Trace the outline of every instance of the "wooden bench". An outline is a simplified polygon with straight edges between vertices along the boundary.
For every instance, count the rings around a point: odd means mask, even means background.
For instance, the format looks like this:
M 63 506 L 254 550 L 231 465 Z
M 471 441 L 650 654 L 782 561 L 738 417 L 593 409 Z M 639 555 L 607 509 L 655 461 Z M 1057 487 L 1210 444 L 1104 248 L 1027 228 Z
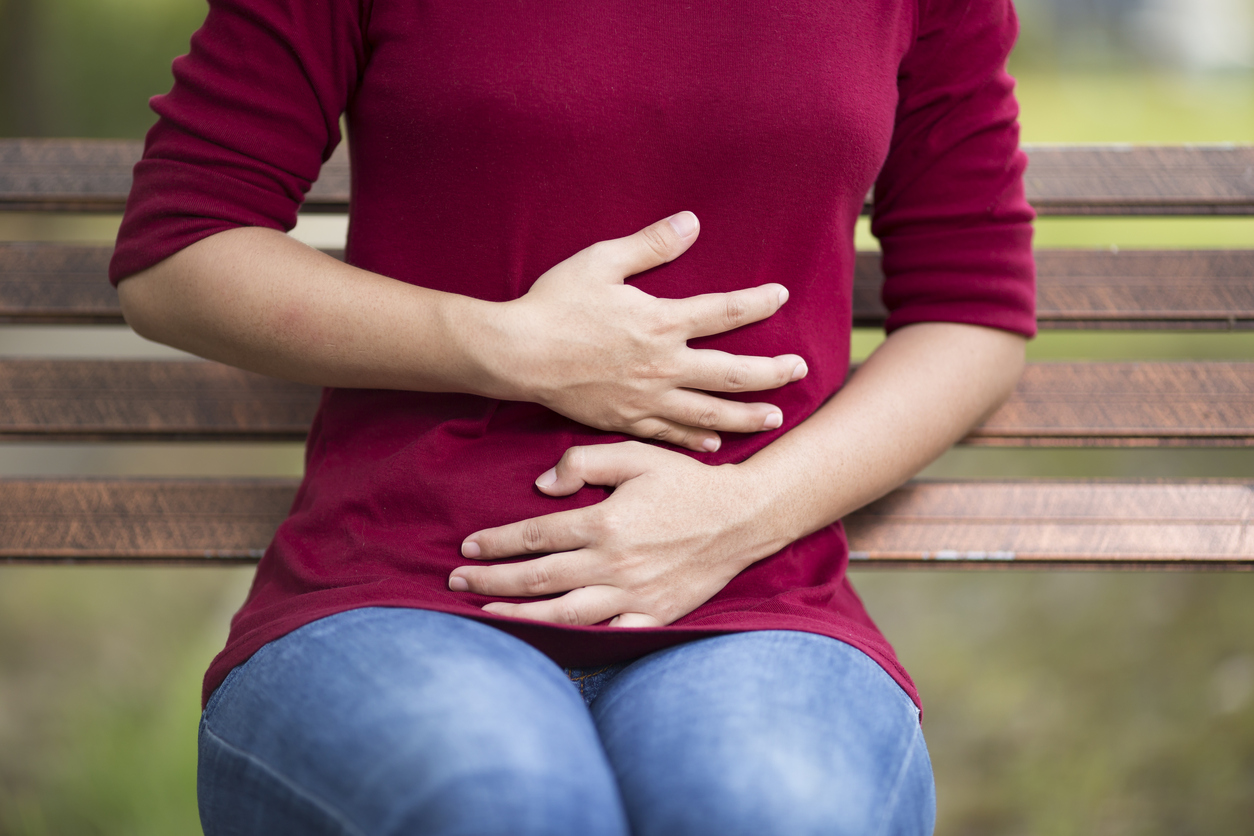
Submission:
M 1247 479 L 1148 480 L 915 481 L 846 520 L 858 565 L 1254 568 L 1254 479 Z M 0 478 L 0 562 L 19 563 L 217 564 L 257 561 L 290 504 L 297 483 L 290 479 L 146 479 L 118 478 Z M 0 359 L 0 441 L 294 441 L 303 439 L 319 398 L 316 388 L 269 379 L 211 362 L 38 359 Z M 1254 362 L 1070 362 L 1032 364 L 1009 402 L 964 441 L 966 445 L 1014 447 L 1254 447 Z M 1254 330 L 1254 251 L 1054 251 L 1039 251 L 1038 317 L 1042 329 Z M 1131 147 L 1038 147 L 1029 148 L 1028 190 L 1040 215 L 1254 215 L 1254 146 Z M 120 213 L 141 146 L 130 141 L 0 140 L 0 211 Z M 105 279 L 109 247 L 20 242 L 0 244 L 0 323 L 91 324 L 123 322 L 115 294 Z M 854 321 L 863 326 L 882 324 L 879 256 L 864 252 L 857 261 Z M 343 213 L 347 210 L 348 170 L 343 154 L 326 166 L 303 211 Z

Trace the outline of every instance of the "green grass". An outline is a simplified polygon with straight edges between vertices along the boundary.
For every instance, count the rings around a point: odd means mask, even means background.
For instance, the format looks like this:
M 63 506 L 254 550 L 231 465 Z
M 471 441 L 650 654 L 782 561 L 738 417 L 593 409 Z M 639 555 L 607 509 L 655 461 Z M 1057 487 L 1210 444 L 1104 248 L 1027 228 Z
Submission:
M 248 569 L 119 569 L 3 567 L 0 605 L 0 835 L 41 836 L 48 834 L 121 834 L 167 836 L 200 832 L 195 802 L 195 751 L 201 675 L 225 639 L 226 620 L 241 598 L 250 574 Z

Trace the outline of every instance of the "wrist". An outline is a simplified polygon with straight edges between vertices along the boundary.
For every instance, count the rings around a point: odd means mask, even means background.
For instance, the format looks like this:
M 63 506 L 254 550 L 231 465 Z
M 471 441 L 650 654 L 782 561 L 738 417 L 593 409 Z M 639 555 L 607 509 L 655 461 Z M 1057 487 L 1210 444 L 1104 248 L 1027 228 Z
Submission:
M 443 334 L 452 356 L 459 359 L 450 364 L 456 367 L 461 392 L 503 400 L 526 400 L 514 367 L 513 356 L 517 351 L 517 338 L 509 303 L 492 302 L 456 294 L 445 294 L 440 310 Z
M 790 499 L 782 488 L 780 481 L 769 469 L 754 465 L 751 459 L 744 462 L 721 465 L 731 483 L 725 496 L 736 497 L 730 505 L 735 509 L 735 525 L 747 533 L 751 539 L 745 554 L 745 566 L 776 553 L 809 532 L 797 531 L 791 521 L 793 516 Z

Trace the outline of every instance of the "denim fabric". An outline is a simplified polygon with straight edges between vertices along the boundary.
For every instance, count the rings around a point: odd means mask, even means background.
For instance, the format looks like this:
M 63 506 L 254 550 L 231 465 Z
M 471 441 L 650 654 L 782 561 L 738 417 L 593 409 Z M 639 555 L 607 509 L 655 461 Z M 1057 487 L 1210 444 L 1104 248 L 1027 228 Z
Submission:
M 624 662 L 592 667 L 569 667 L 563 669 L 569 679 L 579 690 L 580 695 L 587 705 L 591 706 L 599 695 L 604 686 L 629 664 Z
M 930 765 L 913 703 L 876 663 L 846 644 L 818 635 L 780 631 L 741 633 L 690 642 L 623 664 L 565 672 L 532 647 L 485 624 L 433 611 L 375 608 L 349 611 L 312 623 L 268 645 L 230 674 L 209 700 L 201 721 L 199 790 L 202 821 L 206 834 L 648 834 L 855 834 L 869 836 L 930 834 L 935 804 Z

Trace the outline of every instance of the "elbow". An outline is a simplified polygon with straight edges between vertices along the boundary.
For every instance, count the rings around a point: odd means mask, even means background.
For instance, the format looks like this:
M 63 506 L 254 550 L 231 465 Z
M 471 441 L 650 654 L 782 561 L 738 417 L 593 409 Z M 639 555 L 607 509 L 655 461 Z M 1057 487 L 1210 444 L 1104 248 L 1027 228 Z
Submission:
M 155 307 L 149 281 L 145 281 L 152 268 L 120 280 L 117 286 L 119 301 L 123 317 L 129 327 L 140 336 L 146 339 L 160 341 L 153 329 L 158 318 L 151 309 Z
M 186 350 L 182 343 L 188 326 L 185 303 L 181 300 L 177 277 L 171 275 L 167 260 L 120 280 L 116 286 L 122 315 L 128 326 L 142 338 Z
M 991 353 L 992 365 L 990 379 L 995 382 L 992 388 L 990 402 L 980 421 L 987 419 L 1011 397 L 1027 366 L 1026 353 L 1027 338 L 1017 334 L 1003 331 L 989 331 L 988 335 L 992 338 L 994 345 Z

